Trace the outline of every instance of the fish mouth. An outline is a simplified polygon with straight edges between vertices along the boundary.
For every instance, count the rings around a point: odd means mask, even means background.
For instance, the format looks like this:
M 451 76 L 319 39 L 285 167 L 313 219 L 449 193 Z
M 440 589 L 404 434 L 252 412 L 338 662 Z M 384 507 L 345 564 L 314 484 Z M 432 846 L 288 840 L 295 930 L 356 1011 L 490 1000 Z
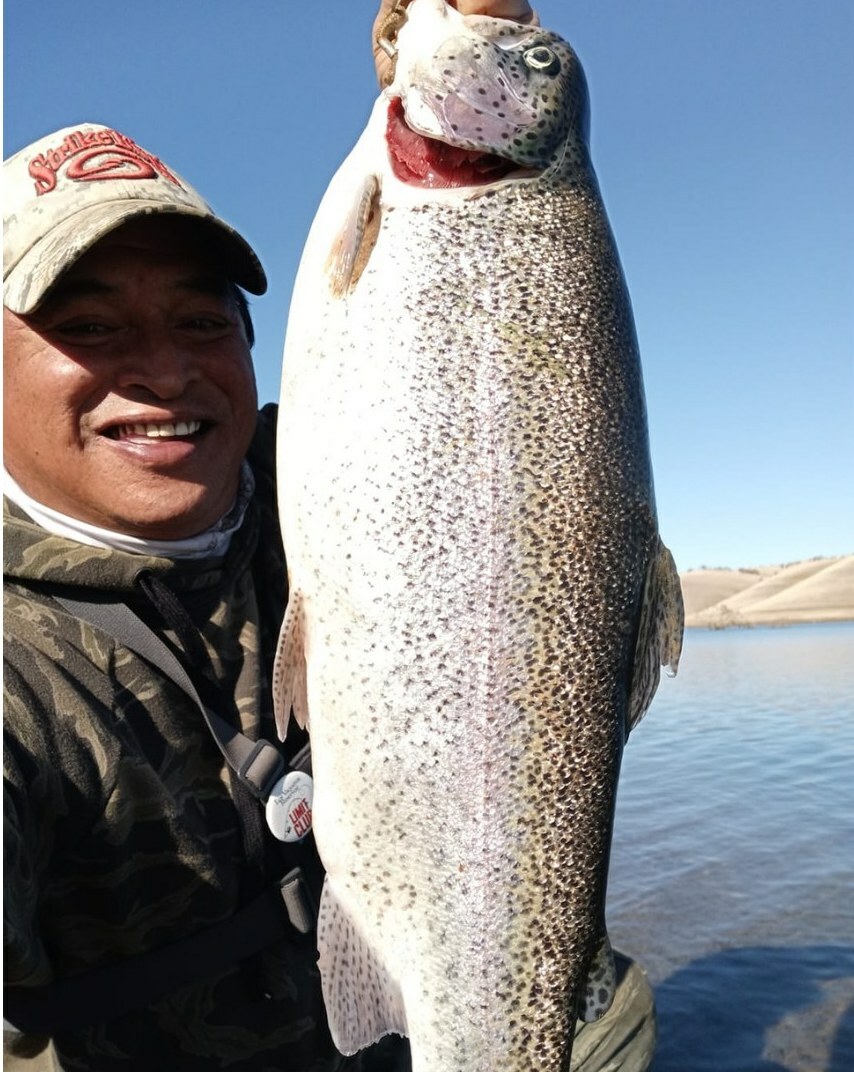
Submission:
M 531 175 L 537 172 L 522 170 L 516 162 L 496 154 L 478 150 L 464 149 L 417 132 L 407 123 L 402 100 L 396 96 L 389 104 L 386 132 L 386 139 L 392 171 L 397 179 L 409 185 L 435 189 L 483 186 L 504 179 L 510 174 Z

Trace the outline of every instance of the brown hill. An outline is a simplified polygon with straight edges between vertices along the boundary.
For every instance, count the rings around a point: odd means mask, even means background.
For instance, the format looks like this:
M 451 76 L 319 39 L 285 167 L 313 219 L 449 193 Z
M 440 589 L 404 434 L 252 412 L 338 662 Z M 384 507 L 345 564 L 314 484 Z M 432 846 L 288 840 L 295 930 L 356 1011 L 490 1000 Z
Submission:
M 789 564 L 748 569 L 702 569 L 689 571 L 681 575 L 686 614 L 686 625 L 719 628 L 724 626 L 783 624 L 854 619 L 854 554 L 832 558 L 818 558 Z

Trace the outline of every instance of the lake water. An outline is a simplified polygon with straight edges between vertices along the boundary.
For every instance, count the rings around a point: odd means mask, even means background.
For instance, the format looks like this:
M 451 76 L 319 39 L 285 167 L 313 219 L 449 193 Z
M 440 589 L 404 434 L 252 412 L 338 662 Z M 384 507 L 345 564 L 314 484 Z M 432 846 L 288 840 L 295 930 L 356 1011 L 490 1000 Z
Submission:
M 678 678 L 663 679 L 652 707 L 627 744 L 620 786 L 609 892 L 609 927 L 615 946 L 640 960 L 654 985 L 659 1016 L 659 1042 L 653 1072 L 854 1072 L 854 622 L 771 629 L 687 632 Z

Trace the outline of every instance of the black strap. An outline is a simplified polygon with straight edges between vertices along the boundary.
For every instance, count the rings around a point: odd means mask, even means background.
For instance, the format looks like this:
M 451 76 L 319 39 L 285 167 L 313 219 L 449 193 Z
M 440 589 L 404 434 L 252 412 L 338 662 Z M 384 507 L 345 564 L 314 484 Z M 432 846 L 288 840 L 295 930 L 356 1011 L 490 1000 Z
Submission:
M 127 605 L 108 601 L 88 601 L 56 596 L 58 602 L 78 617 L 109 633 L 126 646 L 157 667 L 187 693 L 199 708 L 217 744 L 240 782 L 261 800 L 266 800 L 273 785 L 285 770 L 285 761 L 277 749 L 266 740 L 252 741 L 232 726 L 215 711 L 203 702 L 188 673 L 176 657 L 159 637 Z M 316 907 L 300 867 L 295 867 L 289 873 L 293 881 L 282 880 L 281 893 L 292 925 L 304 934 L 314 926 Z M 311 744 L 307 743 L 289 762 L 292 769 L 311 775 Z
M 57 601 L 76 616 L 105 631 L 158 668 L 181 688 L 198 706 L 218 746 L 241 782 L 259 799 L 266 800 L 275 781 L 284 773 L 285 763 L 277 749 L 267 740 L 252 741 L 204 703 L 186 670 L 162 640 L 126 604 L 106 601 L 81 600 L 56 596 Z
M 4 1017 L 23 1033 L 49 1035 L 87 1028 L 157 1000 L 177 988 L 211 977 L 222 970 L 259 952 L 287 934 L 288 923 L 280 890 L 273 889 L 241 908 L 230 918 L 174 943 L 38 987 L 4 986 Z M 282 882 L 293 880 L 290 874 Z

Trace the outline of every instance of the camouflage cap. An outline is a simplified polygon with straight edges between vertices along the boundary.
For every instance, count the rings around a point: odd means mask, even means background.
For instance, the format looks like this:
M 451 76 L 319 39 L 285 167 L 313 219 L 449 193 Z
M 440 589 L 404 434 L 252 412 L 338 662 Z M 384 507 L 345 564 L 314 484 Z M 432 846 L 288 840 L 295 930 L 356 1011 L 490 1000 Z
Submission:
M 174 213 L 201 220 L 219 240 L 225 270 L 233 281 L 253 294 L 263 294 L 267 285 L 264 272 L 251 246 L 232 228 L 217 216 L 197 192 L 159 159 L 116 130 L 96 124 L 83 124 L 63 129 L 39 139 L 4 162 L 4 305 L 19 314 L 32 312 L 64 271 L 105 235 L 127 221 L 140 215 Z

